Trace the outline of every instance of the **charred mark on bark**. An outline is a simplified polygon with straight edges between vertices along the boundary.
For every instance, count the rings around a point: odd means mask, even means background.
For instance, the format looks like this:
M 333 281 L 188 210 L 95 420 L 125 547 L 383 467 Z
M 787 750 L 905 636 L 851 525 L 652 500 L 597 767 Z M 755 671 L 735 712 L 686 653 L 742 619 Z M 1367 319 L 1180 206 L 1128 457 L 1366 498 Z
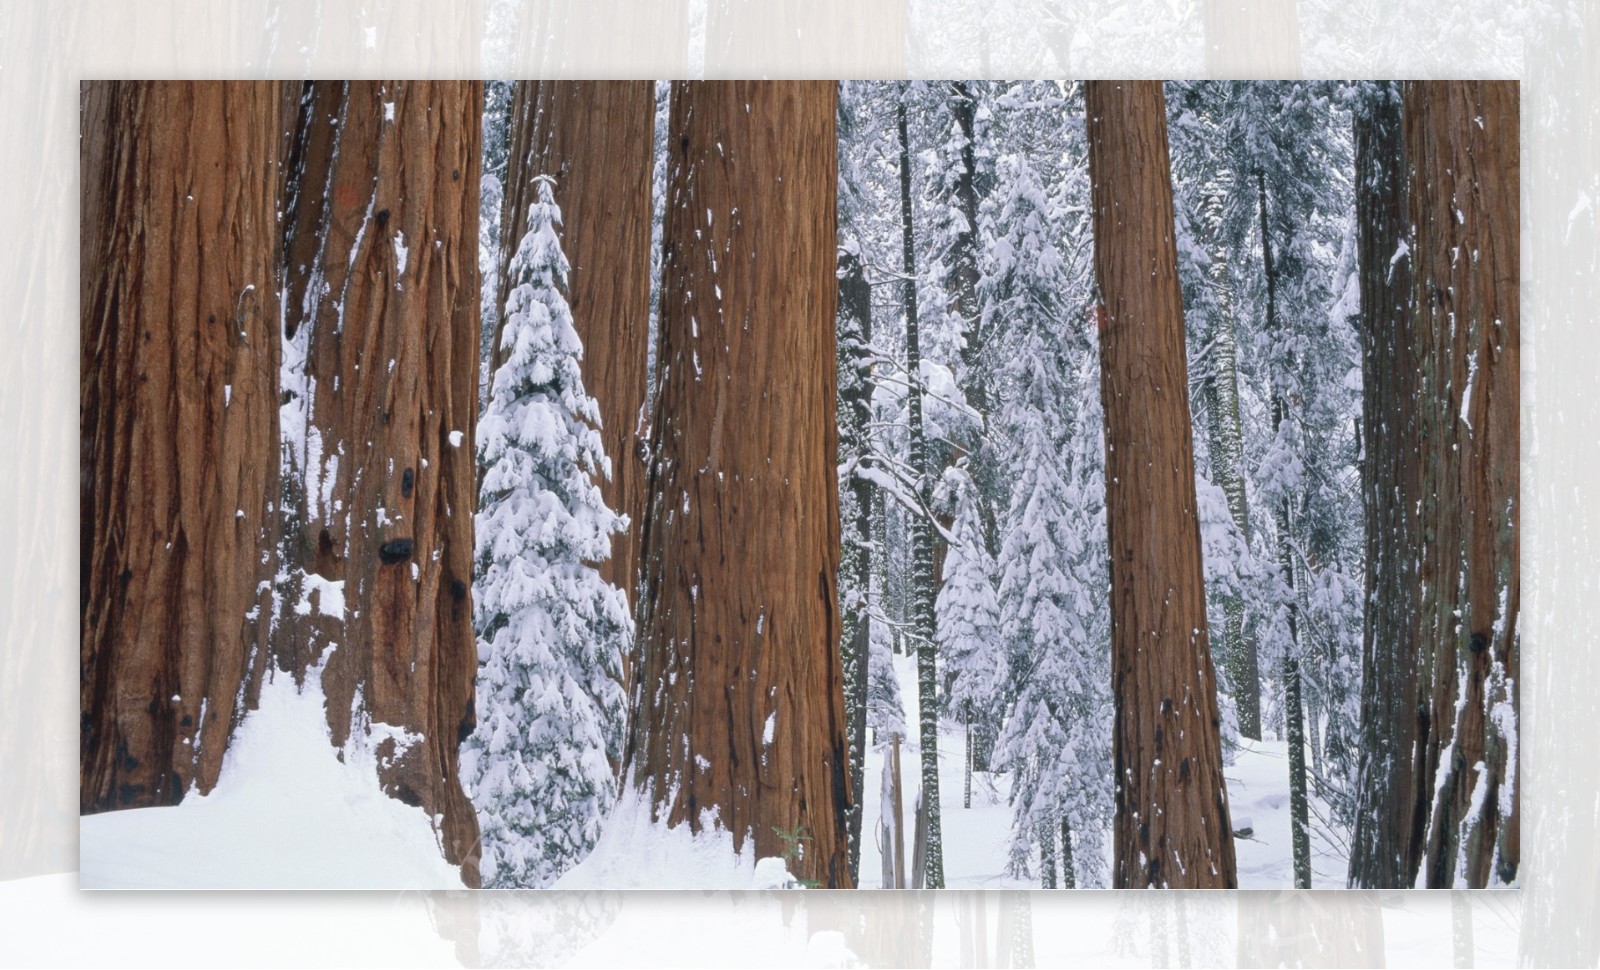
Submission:
M 1180 784 L 1185 784 L 1189 781 L 1191 773 L 1191 763 L 1192 759 L 1186 758 L 1180 762 L 1179 767 L 1178 776 Z
M 414 469 L 408 468 L 403 471 L 401 487 L 402 497 L 407 498 L 411 497 L 414 487 Z
M 413 541 L 409 538 L 401 538 L 385 542 L 379 549 L 379 558 L 383 564 L 392 565 L 411 560 L 413 553 Z
M 1470 639 L 1470 650 L 1474 653 L 1479 653 L 1487 648 L 1489 641 L 1488 635 L 1481 631 L 1473 632 Z
M 377 211 L 375 218 L 377 225 L 381 228 L 385 228 L 390 216 L 390 212 L 387 208 Z

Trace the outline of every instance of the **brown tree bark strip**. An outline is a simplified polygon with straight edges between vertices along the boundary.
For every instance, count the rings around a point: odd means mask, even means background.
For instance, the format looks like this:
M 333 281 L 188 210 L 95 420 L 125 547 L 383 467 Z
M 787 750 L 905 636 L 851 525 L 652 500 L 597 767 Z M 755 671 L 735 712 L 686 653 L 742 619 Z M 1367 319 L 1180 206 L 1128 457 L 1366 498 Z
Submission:
M 1413 312 L 1424 337 L 1421 401 L 1430 453 L 1424 468 L 1424 633 L 1431 650 L 1431 708 L 1434 730 L 1426 754 L 1436 783 L 1425 855 L 1425 884 L 1485 886 L 1496 863 L 1504 880 L 1516 872 L 1515 799 L 1503 814 L 1498 796 L 1510 770 L 1508 725 L 1495 719 L 1494 710 L 1502 704 L 1517 712 L 1518 631 L 1519 315 L 1518 96 L 1516 82 L 1415 82 L 1404 87 L 1405 147 L 1411 175 L 1410 216 L 1416 232 Z M 1506 840 L 1510 852 L 1497 859 L 1496 846 Z
M 1361 763 L 1349 874 L 1352 887 L 1397 888 L 1413 885 L 1418 870 L 1431 792 L 1414 752 L 1426 743 L 1430 721 L 1419 704 L 1421 640 L 1418 558 L 1423 543 L 1419 518 L 1422 461 L 1416 401 L 1421 364 L 1411 318 L 1412 274 L 1399 86 L 1386 83 L 1357 106 L 1355 123 L 1356 195 L 1363 351 L 1362 484 L 1366 534 Z
M 832 82 L 682 82 L 673 87 L 658 390 L 651 430 L 650 505 L 644 524 L 644 598 L 628 763 L 632 779 L 653 797 L 659 819 L 699 829 L 708 810 L 734 835 L 736 845 L 761 857 L 786 855 L 785 833 L 803 838 L 803 856 L 790 862 L 797 877 L 837 888 L 851 885 L 844 830 L 850 804 L 836 582 L 840 553 L 836 452 L 836 85 Z
M 586 390 L 599 402 L 606 453 L 612 461 L 612 475 L 600 485 L 609 507 L 630 517 L 630 529 L 613 537 L 612 558 L 599 566 L 604 579 L 624 590 L 634 604 L 638 583 L 638 539 L 645 506 L 643 446 L 650 311 L 651 182 L 653 163 L 654 88 L 649 81 L 521 81 L 515 87 L 502 233 L 499 306 L 506 305 L 510 260 L 527 229 L 528 206 L 534 201 L 534 179 L 542 173 L 555 176 L 555 198 L 563 213 L 562 244 L 570 264 L 567 297 L 584 350 L 582 369 Z M 494 342 L 496 365 L 504 359 L 498 332 Z
M 1178 278 L 1164 98 L 1159 82 L 1089 82 L 1086 95 L 1096 274 L 1106 310 L 1100 336 L 1107 453 L 1107 509 L 1112 587 L 1112 671 L 1115 714 L 1113 737 L 1117 813 L 1114 836 L 1114 886 L 1236 887 L 1236 867 L 1221 758 L 1216 682 L 1209 651 L 1196 503 L 1181 299 Z
M 294 662 L 327 656 L 323 679 L 334 743 L 341 746 L 361 717 L 405 729 L 419 739 L 403 748 L 387 740 L 378 745 L 383 786 L 392 796 L 441 816 L 445 858 L 461 865 L 469 886 L 477 881 L 478 842 L 475 815 L 457 779 L 458 744 L 472 728 L 476 649 L 471 606 L 478 346 L 476 241 L 482 89 L 480 83 L 318 82 L 304 103 L 305 150 L 298 179 L 305 209 L 289 216 L 298 233 L 316 234 L 319 249 L 306 261 L 291 257 L 288 290 L 305 294 L 301 318 L 288 329 L 305 328 L 309 424 L 306 451 L 299 462 L 302 534 L 292 539 L 307 572 L 344 585 L 345 613 L 327 616 L 316 592 L 311 616 L 298 625 Z
M 81 618 L 81 811 L 176 804 L 192 786 L 207 792 L 217 781 L 226 744 L 241 713 L 245 682 L 264 642 L 271 575 L 269 508 L 278 484 L 272 455 L 278 434 L 276 224 L 279 105 L 276 86 L 266 83 L 90 82 L 84 96 L 82 157 L 80 604 Z

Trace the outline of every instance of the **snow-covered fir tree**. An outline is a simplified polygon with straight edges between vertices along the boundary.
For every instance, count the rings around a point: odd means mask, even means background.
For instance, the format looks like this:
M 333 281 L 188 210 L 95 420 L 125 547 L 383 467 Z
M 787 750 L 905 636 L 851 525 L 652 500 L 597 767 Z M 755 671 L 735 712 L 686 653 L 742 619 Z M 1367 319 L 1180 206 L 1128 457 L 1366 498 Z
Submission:
M 607 508 L 592 475 L 611 473 L 598 430 L 598 405 L 584 390 L 579 363 L 583 351 L 563 294 L 568 268 L 557 233 L 560 217 L 550 177 L 541 175 L 526 234 L 513 258 L 502 342 L 506 360 L 494 376 L 489 403 L 478 425 L 477 446 L 483 477 L 476 526 L 475 626 L 479 641 L 476 732 L 465 743 L 462 774 L 477 807 L 482 834 L 485 887 L 543 887 L 584 857 L 598 838 L 601 820 L 617 794 L 613 764 L 618 757 L 624 717 L 619 665 L 633 628 L 623 592 L 603 580 L 592 564 L 610 555 L 610 535 L 626 527 L 626 519 Z
M 999 628 L 999 607 L 995 590 L 996 565 L 986 549 L 977 491 L 964 467 L 957 466 L 946 473 L 947 488 L 956 514 L 936 605 L 936 636 L 945 687 L 942 705 L 947 716 L 967 729 L 967 756 L 964 772 L 963 805 L 972 807 L 973 734 L 993 730 L 1002 714 L 1008 664 Z

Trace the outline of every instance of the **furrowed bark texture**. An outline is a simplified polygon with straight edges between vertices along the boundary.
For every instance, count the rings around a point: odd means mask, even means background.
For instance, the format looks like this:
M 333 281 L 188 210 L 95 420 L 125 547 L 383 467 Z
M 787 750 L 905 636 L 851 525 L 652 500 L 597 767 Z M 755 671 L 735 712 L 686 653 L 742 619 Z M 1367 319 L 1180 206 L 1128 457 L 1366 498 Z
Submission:
M 1419 694 L 1420 630 L 1418 561 L 1422 543 L 1418 514 L 1422 466 L 1417 401 L 1420 364 L 1410 311 L 1412 284 L 1399 87 L 1388 83 L 1363 99 L 1355 115 L 1356 196 L 1363 364 L 1362 487 L 1365 522 L 1365 604 L 1360 768 L 1348 883 L 1355 888 L 1399 888 L 1414 884 L 1431 792 L 1420 773 L 1423 764 L 1413 754 L 1430 734 L 1430 715 Z
M 290 669 L 324 658 L 328 718 L 335 746 L 375 721 L 402 728 L 415 738 L 408 746 L 386 738 L 376 745 L 382 784 L 390 795 L 439 816 L 446 859 L 461 866 L 468 885 L 477 884 L 478 837 L 474 812 L 457 779 L 458 742 L 472 730 L 477 661 L 471 603 L 479 319 L 476 250 L 482 86 L 477 83 L 316 82 L 301 100 L 296 211 L 292 211 L 288 292 L 305 294 L 286 324 L 303 361 L 303 451 L 290 462 L 297 474 L 298 530 L 286 543 L 305 616 L 296 615 Z M 327 584 L 343 584 L 341 611 Z M 316 236 L 316 252 L 306 254 L 305 234 Z
M 80 600 L 81 812 L 176 804 L 192 786 L 204 794 L 214 786 L 265 637 L 273 572 L 270 509 L 276 487 L 277 375 L 276 203 L 279 117 L 277 86 L 268 83 L 92 82 L 85 85 L 82 116 Z
M 1417 82 L 1404 88 L 1404 139 L 1411 180 L 1408 212 L 1416 233 L 1413 311 L 1422 341 L 1421 405 L 1424 409 L 1422 617 L 1425 640 L 1431 648 L 1431 720 L 1434 730 L 1427 748 L 1433 804 L 1424 856 L 1424 885 L 1480 887 L 1516 875 L 1516 804 L 1511 753 L 1516 741 L 1518 649 L 1518 560 L 1519 322 L 1518 94 L 1515 82 Z
M 612 475 L 600 483 L 608 507 L 630 517 L 630 529 L 613 537 L 611 558 L 598 566 L 603 577 L 637 602 L 639 539 L 645 508 L 643 449 L 650 313 L 650 256 L 654 99 L 651 81 L 524 81 L 517 84 L 513 98 L 510 153 L 503 206 L 499 306 L 504 307 L 510 278 L 509 263 L 527 229 L 528 208 L 535 198 L 534 181 L 541 173 L 555 176 L 555 199 L 563 215 L 561 238 L 570 266 L 566 295 L 583 348 L 582 371 L 586 391 L 598 401 L 602 419 L 601 431 Z M 494 361 L 504 361 L 499 332 L 495 333 Z M 624 657 L 625 676 L 632 663 Z
M 851 886 L 845 821 L 850 805 L 836 579 L 840 553 L 836 405 L 836 86 L 831 82 L 680 82 L 673 89 L 659 360 L 660 384 L 651 425 L 650 505 L 644 523 L 644 587 L 628 766 L 633 779 L 653 797 L 659 819 L 700 829 L 711 810 L 740 846 L 752 839 L 757 856 L 789 856 L 794 875 L 829 887 Z
M 1107 510 L 1111 573 L 1113 739 L 1117 816 L 1114 834 L 1114 886 L 1236 887 L 1236 868 L 1221 758 L 1216 686 L 1208 643 L 1193 465 L 1182 309 L 1178 278 L 1164 100 L 1159 82 L 1090 82 L 1087 87 L 1087 117 L 1096 275 L 1103 296 L 1106 321 L 1101 335 L 1102 393 L 1106 418 Z

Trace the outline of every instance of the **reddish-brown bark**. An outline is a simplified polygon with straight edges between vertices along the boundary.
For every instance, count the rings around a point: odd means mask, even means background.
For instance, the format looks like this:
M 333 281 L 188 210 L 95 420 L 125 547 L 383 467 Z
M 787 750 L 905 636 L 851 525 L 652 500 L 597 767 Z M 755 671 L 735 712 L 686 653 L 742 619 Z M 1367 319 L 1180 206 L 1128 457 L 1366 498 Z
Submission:
M 82 112 L 81 429 L 81 811 L 174 804 L 193 786 L 203 793 L 215 784 L 266 634 L 273 564 L 269 505 L 275 498 L 278 382 L 276 224 L 279 106 L 276 86 L 268 83 L 90 82 L 84 89 Z
M 1508 882 L 1518 869 L 1516 798 L 1504 813 L 1499 805 L 1514 737 L 1518 665 L 1519 279 L 1518 95 L 1516 82 L 1409 82 L 1404 89 L 1405 148 L 1410 178 L 1410 221 L 1415 228 L 1413 312 L 1420 339 L 1422 431 L 1422 619 L 1424 680 L 1433 730 L 1426 747 L 1425 777 L 1434 780 L 1423 877 L 1429 887 L 1487 886 L 1493 867 Z
M 474 681 L 477 665 L 471 603 L 479 319 L 476 252 L 482 87 L 476 82 L 316 82 L 301 103 L 296 208 L 289 213 L 289 329 L 305 349 L 306 450 L 291 457 L 298 516 L 288 546 L 309 614 L 297 618 L 286 662 L 292 669 L 326 658 L 322 681 L 335 745 L 366 720 L 401 727 L 418 738 L 402 750 L 391 739 L 379 743 L 380 779 L 390 795 L 440 817 L 445 855 L 475 885 L 479 850 L 475 814 L 457 778 L 458 745 L 474 725 Z M 320 582 L 343 583 L 344 612 L 324 610 Z
M 789 858 L 795 875 L 828 886 L 851 886 L 845 834 L 849 792 L 836 582 L 840 551 L 835 408 L 836 85 L 832 82 L 684 82 L 673 88 L 658 395 L 651 428 L 650 505 L 644 523 L 644 598 L 628 764 L 634 782 L 650 792 L 662 820 L 698 828 L 711 811 L 745 851 Z M 789 851 L 797 836 L 804 853 Z
M 1096 278 L 1105 304 L 1100 339 L 1106 434 L 1107 511 L 1111 576 L 1113 744 L 1117 812 L 1114 835 L 1114 883 L 1117 887 L 1230 888 L 1236 886 L 1235 861 L 1221 758 L 1216 682 L 1209 651 L 1196 501 L 1182 308 L 1178 277 L 1164 96 L 1159 82 L 1089 82 L 1086 94 Z

